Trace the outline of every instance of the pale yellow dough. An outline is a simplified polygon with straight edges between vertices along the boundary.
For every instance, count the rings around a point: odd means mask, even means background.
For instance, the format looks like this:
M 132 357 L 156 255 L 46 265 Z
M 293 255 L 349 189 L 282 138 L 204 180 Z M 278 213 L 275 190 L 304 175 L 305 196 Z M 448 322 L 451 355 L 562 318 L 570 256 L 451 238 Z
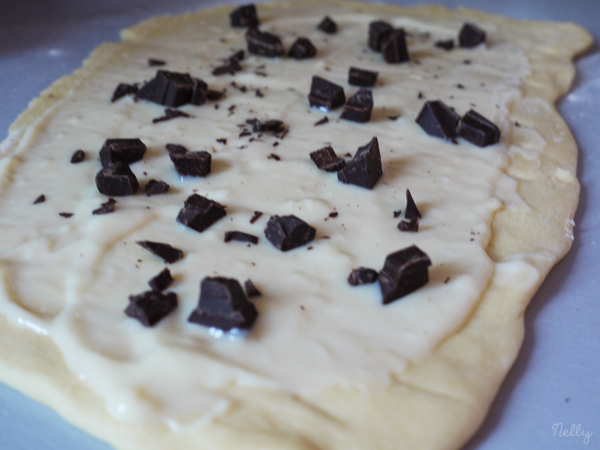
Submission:
M 0 317 L 0 379 L 53 408 L 77 426 L 106 441 L 119 450 L 228 450 L 341 450 L 456 449 L 466 442 L 480 425 L 502 381 L 514 361 L 523 339 L 523 311 L 549 270 L 570 249 L 572 221 L 578 201 L 579 187 L 576 177 L 577 147 L 567 127 L 552 104 L 569 89 L 575 72 L 571 59 L 591 45 L 591 36 L 577 25 L 562 23 L 524 22 L 467 9 L 450 10 L 442 7 L 403 8 L 366 3 L 305 1 L 258 4 L 259 17 L 266 27 L 272 17 L 310 13 L 319 17 L 361 10 L 382 18 L 404 16 L 426 21 L 474 22 L 488 30 L 488 45 L 504 41 L 518 45 L 529 60 L 531 72 L 522 82 L 522 98 L 508 104 L 507 118 L 512 126 L 502 132 L 511 134 L 506 140 L 529 152 L 508 150 L 509 163 L 504 172 L 518 183 L 519 204 L 506 203 L 495 213 L 487 253 L 497 264 L 486 291 L 458 331 L 445 339 L 424 357 L 410 363 L 389 385 L 375 381 L 358 388 L 339 386 L 303 395 L 234 386 L 228 387 L 228 396 L 236 400 L 235 406 L 200 429 L 177 433 L 164 424 L 140 426 L 123 424 L 108 416 L 103 400 L 72 374 L 52 340 Z M 76 90 L 88 82 L 120 53 L 135 52 L 137 43 L 160 44 L 161 40 L 176 41 L 186 27 L 228 27 L 228 14 L 232 8 L 227 6 L 183 16 L 154 18 L 122 32 L 123 43 L 101 45 L 78 71 L 54 83 L 13 123 L 0 165 L 4 171 L 0 188 L 12 181 L 7 171 L 11 158 L 26 158 L 25 148 L 32 133 Z M 540 135 L 546 145 L 535 147 Z M 535 138 L 523 129 L 536 131 Z M 502 262 L 515 262 L 507 269 Z

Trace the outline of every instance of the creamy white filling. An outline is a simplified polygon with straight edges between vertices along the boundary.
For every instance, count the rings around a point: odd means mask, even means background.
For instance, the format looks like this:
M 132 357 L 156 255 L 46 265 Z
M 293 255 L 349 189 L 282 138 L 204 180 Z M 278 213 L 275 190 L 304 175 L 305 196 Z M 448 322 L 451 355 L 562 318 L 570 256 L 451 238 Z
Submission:
M 529 71 L 528 61 L 517 48 L 490 38 L 488 48 L 441 50 L 433 42 L 457 36 L 461 22 L 427 23 L 401 17 L 388 19 L 414 34 L 408 41 L 413 62 L 391 66 L 365 47 L 368 23 L 379 18 L 360 13 L 335 16 L 340 32 L 329 37 L 314 28 L 322 17 L 275 18 L 261 28 L 279 33 L 288 49 L 296 36 L 308 36 L 318 49 L 317 58 L 303 61 L 247 56 L 243 71 L 234 76 L 212 77 L 211 67 L 245 45 L 242 29 L 182 30 L 181 35 L 148 44 L 129 44 L 78 86 L 51 114 L 41 117 L 14 156 L 3 158 L 5 179 L 0 198 L 0 258 L 4 290 L 0 313 L 40 334 L 49 334 L 59 347 L 72 371 L 106 399 L 108 410 L 117 419 L 134 423 L 166 422 L 174 429 L 200 425 L 229 407 L 226 387 L 233 384 L 301 393 L 340 384 L 359 385 L 375 378 L 385 383 L 411 361 L 423 357 L 462 325 L 483 293 L 496 267 L 486 253 L 492 217 L 503 201 L 519 203 L 516 186 L 503 172 L 510 143 L 505 132 L 499 144 L 482 150 L 461 140 L 457 146 L 426 135 L 414 121 L 425 100 L 441 99 L 461 114 L 472 108 L 508 130 L 508 105 L 520 95 L 520 81 Z M 250 278 L 264 295 L 254 301 L 260 315 L 252 331 L 238 339 L 217 338 L 209 329 L 186 322 L 198 301 L 200 279 L 217 274 L 243 281 Z M 179 108 L 193 116 L 152 125 L 152 119 L 163 115 L 163 106 L 125 98 L 110 104 L 110 95 L 119 82 L 133 83 L 152 78 L 156 69 L 147 66 L 148 57 L 167 60 L 166 71 L 187 72 L 208 82 L 212 89 L 228 88 L 226 97 L 217 104 Z M 106 138 L 138 137 L 149 147 L 144 160 L 131 166 L 142 186 L 153 177 L 171 185 L 170 193 L 147 198 L 141 189 L 134 197 L 117 198 L 116 213 L 93 217 L 91 212 L 107 199 L 95 188 L 94 177 L 100 168 L 97 153 Z M 378 285 L 350 287 L 346 280 L 353 267 L 364 266 L 380 270 L 387 254 L 416 243 L 432 260 L 429 283 L 415 293 L 384 307 Z M 308 107 L 307 95 L 313 74 L 344 86 L 347 98 L 358 89 L 347 84 L 349 66 L 379 71 L 379 80 L 373 91 L 375 107 L 369 124 L 338 121 L 340 110 L 329 112 L 327 125 L 313 126 L 325 113 Z M 163 241 L 185 251 L 184 259 L 168 266 L 176 280 L 170 289 L 178 294 L 180 307 L 154 327 L 146 328 L 124 314 L 128 296 L 148 289 L 147 281 L 166 267 L 162 261 L 134 243 L 139 240 Z M 341 155 L 351 153 L 377 135 L 385 174 L 372 191 L 340 183 L 335 175 L 317 170 L 308 153 L 329 144 Z M 316 241 L 290 252 L 280 253 L 262 234 L 270 215 L 295 214 L 317 229 Z M 174 222 L 185 198 L 195 192 L 227 205 L 227 216 L 200 234 Z M 206 178 L 180 178 L 163 147 L 170 142 L 213 153 L 213 170 Z M 268 135 L 239 137 L 241 123 L 251 118 L 283 120 L 291 129 L 283 141 Z M 405 208 L 405 190 L 409 188 L 423 216 L 418 233 L 400 233 L 393 212 Z M 260 236 L 259 245 L 222 242 L 225 231 L 238 230 Z M 86 162 L 71 165 L 70 156 L 79 147 L 87 152 Z M 265 213 L 255 224 L 248 223 L 255 210 Z M 233 81 L 248 88 L 245 93 L 229 85 Z M 31 204 L 43 192 L 46 203 Z M 68 220 L 57 213 L 75 213 Z M 282 161 L 267 158 L 275 152 Z

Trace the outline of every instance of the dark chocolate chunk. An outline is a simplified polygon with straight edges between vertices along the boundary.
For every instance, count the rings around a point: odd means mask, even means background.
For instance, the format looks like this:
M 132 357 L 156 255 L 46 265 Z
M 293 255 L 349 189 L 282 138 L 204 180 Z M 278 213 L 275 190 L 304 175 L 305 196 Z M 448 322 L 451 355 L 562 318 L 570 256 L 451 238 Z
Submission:
M 182 117 L 188 118 L 192 117 L 194 117 L 189 114 L 182 111 L 176 110 L 170 108 L 166 108 L 165 111 L 165 115 L 157 118 L 154 118 L 151 122 L 156 123 L 170 120 L 175 118 Z
M 102 203 L 100 207 L 92 211 L 93 216 L 94 215 L 100 215 L 112 213 L 115 211 L 115 205 L 116 201 L 113 199 L 109 199 L 109 201 Z
M 365 123 L 370 120 L 373 107 L 373 101 L 372 90 L 364 88 L 361 89 L 348 99 L 340 116 L 340 118 L 361 123 Z
M 486 36 L 485 31 L 473 24 L 469 23 L 465 23 L 462 28 L 459 34 L 459 43 L 460 47 L 467 48 L 471 48 L 475 47 L 480 44 L 485 42 Z
M 255 28 L 250 28 L 245 36 L 246 39 L 248 52 L 257 55 L 269 57 L 280 57 L 284 55 L 284 49 L 280 38 L 268 32 L 262 32 Z
M 317 107 L 323 110 L 327 110 L 334 109 L 344 104 L 346 100 L 343 88 L 327 80 L 317 76 L 313 76 L 309 95 L 308 96 L 309 102 L 311 107 Z
M 112 95 L 111 99 L 111 103 L 114 102 L 127 95 L 133 95 L 137 93 L 139 88 L 137 84 L 129 85 L 131 84 L 120 83 L 115 90 Z
M 223 98 L 225 94 L 225 91 L 217 91 L 209 89 L 208 88 L 206 95 L 207 100 L 212 101 L 217 101 Z
M 103 168 L 108 168 L 119 162 L 128 165 L 142 159 L 146 151 L 146 146 L 139 138 L 134 138 L 132 139 L 107 139 L 101 149 L 99 154 L 101 163 Z
M 178 153 L 170 153 L 170 158 L 174 165 L 179 175 L 184 176 L 196 176 L 203 177 L 209 174 L 211 170 L 211 160 L 212 158 L 210 153 L 206 151 L 194 151 L 196 152 Z
M 323 148 L 310 153 L 310 156 L 312 160 L 320 170 L 324 170 L 330 172 L 336 172 L 340 170 L 344 167 L 345 163 L 344 159 L 337 157 L 337 156 L 333 148 L 329 146 Z
M 299 37 L 293 44 L 289 51 L 288 56 L 292 57 L 298 60 L 302 59 L 311 58 L 315 56 L 317 51 L 313 44 L 311 43 L 309 39 L 303 37 Z
M 148 60 L 148 65 L 151 67 L 159 66 L 163 66 L 167 64 L 166 63 L 165 61 L 151 58 L 149 59 Z
M 70 162 L 73 163 L 73 164 L 82 162 L 85 158 L 85 153 L 83 150 L 79 149 L 73 153 Z
M 329 122 L 329 118 L 328 120 L 327 116 L 324 116 L 323 118 L 318 121 L 314 123 L 314 126 L 317 126 L 325 124 Z
M 165 146 L 170 155 L 171 154 L 184 154 L 189 152 L 189 150 L 185 147 L 179 144 L 169 143 L 168 142 Z
M 184 201 L 184 206 L 180 211 L 176 220 L 181 223 L 198 232 L 202 232 L 226 215 L 225 207 L 217 202 L 197 194 L 193 194 Z
M 460 119 L 457 130 L 458 136 L 463 138 L 468 141 L 477 146 L 482 147 L 495 144 L 500 140 L 500 130 L 495 124 L 473 110 L 470 110 Z
M 123 196 L 132 195 L 136 193 L 139 187 L 138 180 L 129 167 L 129 166 L 120 162 L 117 162 L 111 167 L 103 169 L 99 172 L 97 174 L 95 179 L 97 187 L 100 193 L 110 196 Z
M 44 194 L 41 194 L 41 195 L 37 197 L 33 203 L 33 204 L 37 204 L 44 203 L 46 200 L 46 198 Z
M 247 297 L 250 298 L 259 297 L 263 294 L 259 291 L 251 280 L 252 279 L 249 279 L 244 282 L 244 289 L 245 287 Z
M 170 272 L 168 268 L 165 268 L 164 270 L 150 280 L 149 280 L 148 284 L 152 289 L 154 291 L 160 292 L 164 290 L 172 283 L 173 279 Z
M 152 179 L 148 181 L 145 187 L 145 192 L 148 197 L 155 195 L 164 193 L 168 192 L 170 186 L 166 182 L 158 180 Z
M 422 217 L 411 194 L 409 190 L 407 188 L 406 193 L 407 204 L 405 212 L 405 218 L 410 220 L 414 218 L 420 218 Z
M 58 214 L 62 217 L 67 218 L 73 217 L 72 216 L 75 214 L 68 212 L 61 212 Z
M 398 228 L 400 231 L 407 232 L 418 232 L 419 223 L 419 219 L 418 217 L 414 217 L 409 220 L 403 220 L 398 224 Z
M 379 273 L 378 279 L 383 297 L 383 304 L 388 304 L 416 290 L 424 285 L 428 282 L 428 267 L 432 265 L 429 257 L 416 246 L 414 245 L 388 255 L 385 261 L 384 266 Z
M 377 137 L 373 137 L 371 141 L 364 146 L 359 148 L 351 161 L 347 163 L 343 169 L 338 172 L 338 179 L 344 183 L 348 184 L 352 184 L 369 189 L 372 189 L 383 174 L 381 160 Z
M 381 49 L 384 58 L 387 63 L 400 63 L 409 61 L 409 55 L 406 42 L 405 33 L 403 29 L 397 29 L 390 33 L 383 42 Z
M 183 251 L 179 249 L 175 248 L 168 244 L 164 243 L 149 241 L 136 241 L 136 243 L 157 256 L 161 258 L 168 263 L 172 263 L 177 261 L 183 258 Z
M 329 16 L 325 16 L 322 21 L 318 24 L 317 28 L 323 31 L 328 34 L 335 34 L 337 31 L 337 25 Z
M 439 48 L 441 48 L 448 51 L 453 49 L 454 47 L 454 40 L 452 39 L 449 40 L 439 41 L 435 43 L 435 46 Z
M 254 224 L 263 214 L 263 213 L 259 211 L 255 211 L 251 219 L 250 220 L 250 224 Z
M 196 106 L 200 106 L 206 102 L 208 98 L 208 85 L 202 79 L 192 78 L 192 93 L 190 103 Z
M 239 7 L 230 13 L 230 21 L 232 27 L 258 27 L 259 23 L 256 8 L 254 4 L 248 4 Z
M 246 242 L 254 244 L 258 244 L 258 237 L 250 234 L 238 231 L 226 231 L 224 238 L 224 242 L 229 242 L 233 240 L 235 241 Z
M 441 101 L 436 101 L 429 101 L 425 103 L 416 120 L 416 121 L 426 133 L 432 136 L 441 138 L 445 140 L 454 138 L 456 135 L 456 128 L 461 117 Z
M 258 315 L 257 311 L 253 304 L 247 300 L 246 296 L 241 286 L 237 280 L 223 277 L 206 277 L 201 281 L 200 290 L 200 297 L 198 306 L 189 317 L 187 321 L 210 327 L 214 327 L 224 331 L 228 331 L 234 328 L 243 329 L 248 329 L 252 327 Z
M 374 86 L 378 76 L 378 72 L 370 71 L 353 67 L 349 67 L 348 82 L 349 84 L 364 87 L 370 87 Z
M 393 27 L 389 23 L 382 21 L 374 21 L 369 24 L 369 29 L 368 46 L 373 50 L 377 52 L 381 51 L 383 42 L 390 34 L 393 30 Z
M 306 244 L 314 239 L 316 230 L 308 224 L 294 215 L 280 216 L 275 215 L 270 218 L 264 232 L 267 239 L 277 248 L 282 251 L 287 251 Z
M 358 269 L 353 269 L 348 278 L 348 283 L 353 286 L 373 283 L 377 281 L 378 275 L 377 271 L 373 269 L 363 267 L 359 267 Z
M 147 83 L 137 92 L 136 97 L 140 99 L 144 99 L 155 103 L 170 107 L 177 107 L 191 102 L 194 86 L 194 82 L 190 75 L 186 73 L 180 73 L 158 70 L 154 79 Z
M 163 293 L 155 291 L 147 291 L 137 295 L 129 297 L 130 305 L 124 310 L 125 314 L 139 321 L 143 325 L 147 327 L 152 327 L 175 309 L 178 305 L 177 295 L 172 292 Z

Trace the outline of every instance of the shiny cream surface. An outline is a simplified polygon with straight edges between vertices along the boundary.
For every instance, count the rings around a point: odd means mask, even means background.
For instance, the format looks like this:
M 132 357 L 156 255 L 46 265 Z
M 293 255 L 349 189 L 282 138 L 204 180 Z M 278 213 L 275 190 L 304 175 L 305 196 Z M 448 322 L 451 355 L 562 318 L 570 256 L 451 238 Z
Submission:
M 319 50 L 315 58 L 301 61 L 247 55 L 238 74 L 214 77 L 210 71 L 236 50 L 245 49 L 244 30 L 221 27 L 199 30 L 182 27 L 170 37 L 118 46 L 110 57 L 27 130 L 18 130 L 4 143 L 0 192 L 0 266 L 3 290 L 0 313 L 39 334 L 49 335 L 60 349 L 70 369 L 105 399 L 110 415 L 129 423 L 166 423 L 175 429 L 198 425 L 229 408 L 227 386 L 242 385 L 300 394 L 339 384 L 357 386 L 374 379 L 385 383 L 411 361 L 425 356 L 463 324 L 482 295 L 495 269 L 485 250 L 490 237 L 490 220 L 503 203 L 519 204 L 515 183 L 504 174 L 509 143 L 505 132 L 500 143 L 482 150 L 460 139 L 456 145 L 427 135 L 414 121 L 425 100 L 442 100 L 462 115 L 471 108 L 491 119 L 504 131 L 510 128 L 506 118 L 510 102 L 520 97 L 520 80 L 530 72 L 526 57 L 515 47 L 489 38 L 487 46 L 447 51 L 433 46 L 436 41 L 456 38 L 462 22 L 433 22 L 397 17 L 384 18 L 407 31 L 410 62 L 391 65 L 366 47 L 368 23 L 382 17 L 342 12 L 332 15 L 340 31 L 329 36 L 315 28 L 322 17 L 267 17 L 260 29 L 280 34 L 287 50 L 298 36 L 308 37 Z M 154 124 L 151 119 L 164 115 L 163 106 L 126 97 L 112 104 L 109 100 L 116 85 L 152 79 L 157 69 L 147 65 L 148 58 L 166 60 L 165 71 L 186 72 L 207 82 L 212 89 L 227 91 L 221 101 L 179 108 L 192 116 Z M 200 279 L 216 275 L 252 281 L 263 295 L 252 300 L 260 314 L 250 332 L 224 334 L 186 321 L 198 302 Z M 361 266 L 381 269 L 387 254 L 415 244 L 432 259 L 427 286 L 385 307 L 377 284 L 352 288 L 346 280 L 352 269 Z M 106 138 L 139 138 L 149 147 L 143 160 L 130 165 L 142 187 L 135 196 L 118 198 L 114 214 L 91 215 L 108 198 L 97 191 L 93 178 L 101 167 L 97 153 Z M 313 74 L 343 86 L 347 98 L 359 89 L 347 83 L 350 66 L 379 72 L 371 121 L 365 124 L 339 120 L 340 109 L 326 113 L 309 107 L 307 96 Z M 372 190 L 340 183 L 335 174 L 318 170 L 308 154 L 330 144 L 339 155 L 352 154 L 375 136 L 379 139 L 384 175 Z M 179 308 L 150 329 L 123 314 L 130 296 L 149 289 L 147 282 L 167 266 L 176 280 L 169 289 L 179 296 Z M 317 229 L 315 241 L 289 252 L 280 252 L 264 238 L 264 229 L 270 216 L 294 214 Z M 186 198 L 194 192 L 226 205 L 228 215 L 200 234 L 174 221 Z M 212 172 L 205 178 L 180 178 L 164 146 L 169 142 L 212 153 Z M 290 130 L 283 140 L 267 134 L 239 137 L 246 119 L 282 119 Z M 394 212 L 406 208 L 405 190 L 409 188 L 422 215 L 418 233 L 399 232 Z M 134 243 L 140 240 L 162 241 L 185 251 L 184 259 L 169 265 Z M 260 236 L 258 245 L 222 241 L 225 231 L 236 230 Z M 142 188 L 151 179 L 163 180 L 172 187 L 167 194 L 146 197 Z M 71 165 L 70 157 L 77 148 L 86 151 L 86 161 Z M 249 223 L 256 210 L 264 214 L 254 224 Z M 32 204 L 41 193 L 47 197 L 45 203 Z M 325 115 L 330 122 L 315 127 Z

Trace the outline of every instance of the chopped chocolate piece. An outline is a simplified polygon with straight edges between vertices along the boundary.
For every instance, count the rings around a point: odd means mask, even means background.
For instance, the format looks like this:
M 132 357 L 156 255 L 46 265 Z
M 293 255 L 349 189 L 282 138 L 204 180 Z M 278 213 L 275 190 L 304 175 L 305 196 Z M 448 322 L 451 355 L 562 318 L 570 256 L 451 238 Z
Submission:
M 132 195 L 136 193 L 139 187 L 138 180 L 129 167 L 129 166 L 120 162 L 116 162 L 112 167 L 105 168 L 98 172 L 95 179 L 97 187 L 100 193 L 110 196 L 123 196 Z
M 148 65 L 151 67 L 159 66 L 163 66 L 166 65 L 166 62 L 162 60 L 154 59 L 150 58 L 152 59 L 148 59 Z
M 145 187 L 145 192 L 148 197 L 158 194 L 160 194 L 168 192 L 170 187 L 166 182 L 158 180 L 152 179 L 148 181 Z
M 378 274 L 376 270 L 370 268 L 361 267 L 353 269 L 348 278 L 348 281 L 350 285 L 354 286 L 374 283 L 376 280 L 377 282 Z
M 213 101 L 217 101 L 223 98 L 225 94 L 225 91 L 217 91 L 209 89 L 208 88 L 206 95 L 207 100 Z
M 193 194 L 184 201 L 184 206 L 180 211 L 176 220 L 181 223 L 198 232 L 202 232 L 226 215 L 225 207 L 217 202 L 197 194 Z
M 246 242 L 254 244 L 258 244 L 258 237 L 253 235 L 238 231 L 226 231 L 224 238 L 224 242 L 229 242 L 233 240 L 242 242 Z
M 73 217 L 72 216 L 75 214 L 68 212 L 61 212 L 58 214 L 62 217 L 67 218 Z
M 353 67 L 349 67 L 348 82 L 349 84 L 364 87 L 370 87 L 374 86 L 378 76 L 378 72 L 370 71 Z
M 179 249 L 175 248 L 168 244 L 164 243 L 149 241 L 136 241 L 136 245 L 137 244 L 159 257 L 163 259 L 166 263 L 172 263 L 177 261 L 183 258 L 183 251 Z
M 327 116 L 324 116 L 323 118 L 318 121 L 314 123 L 314 126 L 317 126 L 328 123 L 329 122 L 329 118 L 328 120 Z
M 178 305 L 177 295 L 172 292 L 163 293 L 155 291 L 147 291 L 137 295 L 129 297 L 130 305 L 124 310 L 125 314 L 139 321 L 143 325 L 147 327 L 152 327 L 175 309 Z
M 162 122 L 165 121 L 180 117 L 185 117 L 187 118 L 194 117 L 189 114 L 182 111 L 176 110 L 170 108 L 166 108 L 165 111 L 165 115 L 161 117 L 155 118 L 151 121 L 154 123 Z
M 457 131 L 458 136 L 463 138 L 468 141 L 477 146 L 482 147 L 495 144 L 500 140 L 500 130 L 495 124 L 473 110 L 469 110 L 459 121 Z
M 93 216 L 94 215 L 100 215 L 112 213 L 115 211 L 115 203 L 116 203 L 114 199 L 109 199 L 109 201 L 102 203 L 100 207 L 92 211 Z
M 138 138 L 132 139 L 107 139 L 100 151 L 100 160 L 103 168 L 108 168 L 117 163 L 120 162 L 127 165 L 142 159 L 146 151 L 146 145 Z
M 317 76 L 313 76 L 309 95 L 308 96 L 309 102 L 311 107 L 317 107 L 323 110 L 327 110 L 334 109 L 344 104 L 346 100 L 343 88 L 327 80 Z
M 373 137 L 371 141 L 364 146 L 359 148 L 351 161 L 347 163 L 343 169 L 338 172 L 338 179 L 344 183 L 348 184 L 352 184 L 369 189 L 372 189 L 383 174 L 381 160 L 377 137 Z
M 264 95 L 260 89 L 256 89 L 255 92 L 256 97 L 262 98 L 263 96 L 264 98 Z
M 416 120 L 416 121 L 426 133 L 432 136 L 441 138 L 445 140 L 454 138 L 456 135 L 456 128 L 461 117 L 441 101 L 436 101 L 429 101 L 425 103 Z
M 398 224 L 398 228 L 400 231 L 407 232 L 418 232 L 419 223 L 419 219 L 418 217 L 414 217 L 409 220 L 403 220 Z
M 217 141 L 217 142 L 224 145 L 227 144 L 227 139 L 225 138 L 219 138 L 215 140 Z
M 238 72 L 242 71 L 242 68 L 237 58 L 229 58 L 228 62 L 225 64 L 217 67 L 212 71 L 212 75 L 217 76 L 228 74 L 233 75 Z
M 252 135 L 252 133 L 251 132 L 247 130 L 243 130 L 238 136 L 239 138 Z
M 416 290 L 424 285 L 428 282 L 428 267 L 432 265 L 429 257 L 416 246 L 414 245 L 388 255 L 385 261 L 384 266 L 380 272 L 378 278 L 383 298 L 383 304 L 388 304 Z
M 244 289 L 245 287 L 247 297 L 250 298 L 258 297 L 262 296 L 261 292 L 256 288 L 253 282 L 249 279 L 244 282 Z
M 337 25 L 329 16 L 325 16 L 322 21 L 318 24 L 317 28 L 323 31 L 328 34 L 335 34 L 337 31 Z
M 73 153 L 70 162 L 73 163 L 73 164 L 82 162 L 85 158 L 85 153 L 83 150 L 79 149 Z
M 111 98 L 111 103 L 114 102 L 127 95 L 133 95 L 137 93 L 139 88 L 137 84 L 129 85 L 131 84 L 120 83 L 115 90 Z
M 158 70 L 154 79 L 146 84 L 137 92 L 136 97 L 140 99 L 144 99 L 155 103 L 170 107 L 177 107 L 191 102 L 194 86 L 194 82 L 189 74 L 185 73 L 180 73 Z
M 250 220 L 250 224 L 254 224 L 263 214 L 263 213 L 259 211 L 255 211 L 251 219 Z
M 277 154 L 273 153 L 271 153 L 268 157 L 268 159 L 272 159 L 276 161 L 281 161 L 281 159 Z
M 310 157 L 320 170 L 324 170 L 330 172 L 336 172 L 340 170 L 344 167 L 345 163 L 344 159 L 337 157 L 337 156 L 333 148 L 329 146 L 323 148 L 310 153 Z
M 459 89 L 465 89 L 464 85 L 463 85 L 459 83 L 460 84 L 458 84 L 455 86 Z
M 248 52 L 257 55 L 269 57 L 280 57 L 284 55 L 284 49 L 280 38 L 268 32 L 262 32 L 255 28 L 250 28 L 245 36 L 246 39 Z
M 202 79 L 192 78 L 192 92 L 191 96 L 190 103 L 196 106 L 200 106 L 206 102 L 208 98 L 208 85 Z
M 328 217 L 330 218 L 334 218 L 338 217 L 339 213 L 336 211 L 332 211 L 334 212 L 329 213 Z
M 184 176 L 196 176 L 203 177 L 209 174 L 211 170 L 211 154 L 206 151 L 194 151 L 196 152 L 178 153 L 170 153 L 170 158 L 174 165 L 179 175 Z
M 373 50 L 377 52 L 381 51 L 383 42 L 390 34 L 393 30 L 393 27 L 389 23 L 382 21 L 374 21 L 369 24 L 369 31 L 368 46 Z
M 267 239 L 277 248 L 282 251 L 287 251 L 306 244 L 314 239 L 316 230 L 308 224 L 294 215 L 280 216 L 275 215 L 270 218 L 264 232 Z
M 408 61 L 410 60 L 406 42 L 405 33 L 403 29 L 397 29 L 390 33 L 382 43 L 381 50 L 384 58 L 387 63 L 400 63 Z
M 453 49 L 454 47 L 454 40 L 452 39 L 449 40 L 439 41 L 435 43 L 435 46 L 439 48 L 441 48 L 448 51 Z
M 388 119 L 393 121 L 397 120 L 400 116 L 401 115 L 390 115 L 392 116 L 388 116 Z
M 373 107 L 373 99 L 371 89 L 361 89 L 348 99 L 340 116 L 340 118 L 361 123 L 365 123 L 370 120 Z
M 402 211 L 400 210 L 398 210 L 393 212 L 393 216 L 394 218 L 398 218 L 401 215 Z
M 44 203 L 46 200 L 46 198 L 44 194 L 41 194 L 41 195 L 37 197 L 33 203 L 33 204 L 37 204 Z
M 256 8 L 254 4 L 248 4 L 239 7 L 230 13 L 230 21 L 232 27 L 258 27 L 259 23 Z
M 181 145 L 172 143 L 167 143 L 165 147 L 169 153 L 170 154 L 182 154 L 190 152 L 187 148 Z
M 406 193 L 407 204 L 405 212 L 405 218 L 410 220 L 414 218 L 420 218 L 422 217 L 411 194 L 409 190 L 407 188 Z
M 292 57 L 298 60 L 302 59 L 311 58 L 315 56 L 317 51 L 313 44 L 311 43 L 309 39 L 303 37 L 299 37 L 293 44 L 289 51 L 288 56 Z
M 467 48 L 471 48 L 475 47 L 480 44 L 485 42 L 486 36 L 485 31 L 473 24 L 469 23 L 465 23 L 462 28 L 459 34 L 459 43 L 460 47 Z
M 150 280 L 149 280 L 148 284 L 152 289 L 154 291 L 160 292 L 164 290 L 172 283 L 173 279 L 170 272 L 168 268 L 165 268 L 164 270 Z

